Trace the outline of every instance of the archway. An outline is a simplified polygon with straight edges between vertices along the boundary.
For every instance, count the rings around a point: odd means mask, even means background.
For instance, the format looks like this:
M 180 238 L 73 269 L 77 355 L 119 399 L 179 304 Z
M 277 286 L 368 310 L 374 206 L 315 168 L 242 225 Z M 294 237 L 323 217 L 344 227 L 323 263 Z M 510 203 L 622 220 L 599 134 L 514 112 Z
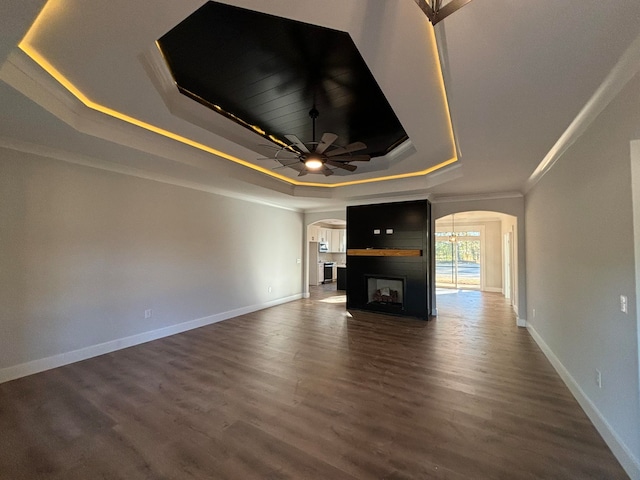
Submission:
M 435 236 L 436 288 L 470 289 L 501 293 L 508 299 L 513 299 L 514 269 L 512 244 L 517 219 L 510 215 L 488 211 L 457 212 L 440 218 L 435 223 Z
M 439 233 L 443 233 L 440 238 L 446 237 L 451 231 L 454 224 L 456 231 L 465 233 L 464 238 L 471 239 L 467 232 L 478 232 L 485 237 L 484 247 L 481 244 L 477 254 L 480 261 L 486 265 L 479 268 L 480 275 L 477 285 L 463 287 L 492 292 L 499 292 L 509 300 L 517 317 L 517 325 L 526 326 L 526 319 L 521 317 L 520 312 L 526 313 L 524 243 L 524 211 L 522 197 L 513 198 L 477 201 L 435 202 L 433 210 L 433 228 L 436 233 L 436 244 Z M 437 295 L 434 295 L 433 302 L 437 309 Z M 459 281 L 456 287 L 460 287 Z
M 305 224 L 305 242 L 304 249 L 305 253 L 304 297 L 309 297 L 310 291 L 309 287 L 327 283 L 337 284 L 338 269 L 343 267 L 346 263 L 346 220 L 337 216 L 315 219 Z M 327 264 L 333 264 L 330 269 Z

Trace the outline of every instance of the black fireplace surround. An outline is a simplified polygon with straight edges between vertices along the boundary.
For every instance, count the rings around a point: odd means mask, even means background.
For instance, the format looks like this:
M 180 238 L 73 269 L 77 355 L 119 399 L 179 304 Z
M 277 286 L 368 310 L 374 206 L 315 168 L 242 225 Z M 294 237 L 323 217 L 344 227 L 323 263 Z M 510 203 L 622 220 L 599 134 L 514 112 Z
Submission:
M 431 302 L 434 286 L 434 270 L 431 228 L 431 204 L 426 200 L 417 201 L 347 207 L 347 309 L 364 310 L 428 319 L 431 313 Z

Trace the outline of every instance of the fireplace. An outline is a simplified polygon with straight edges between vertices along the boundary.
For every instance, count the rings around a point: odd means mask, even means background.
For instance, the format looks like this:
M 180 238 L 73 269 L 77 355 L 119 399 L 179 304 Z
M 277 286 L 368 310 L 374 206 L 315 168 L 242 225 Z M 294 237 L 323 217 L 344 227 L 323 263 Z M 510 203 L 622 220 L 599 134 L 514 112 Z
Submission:
M 384 309 L 392 309 L 403 310 L 405 291 L 404 287 L 405 283 L 405 279 L 400 277 L 395 277 L 371 275 L 365 275 L 367 286 L 367 306 L 376 306 L 387 307 Z
M 347 214 L 347 309 L 364 310 L 423 319 L 428 319 L 431 313 L 431 300 L 435 294 L 434 284 L 430 281 L 434 274 L 433 251 L 433 239 L 431 233 L 431 207 L 427 200 L 383 204 L 348 206 Z

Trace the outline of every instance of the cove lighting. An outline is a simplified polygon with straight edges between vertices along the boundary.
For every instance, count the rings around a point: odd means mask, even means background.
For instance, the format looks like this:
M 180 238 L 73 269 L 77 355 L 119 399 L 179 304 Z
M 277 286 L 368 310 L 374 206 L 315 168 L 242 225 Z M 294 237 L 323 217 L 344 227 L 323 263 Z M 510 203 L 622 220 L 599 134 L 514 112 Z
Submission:
M 173 132 L 154 125 L 93 101 L 65 76 L 46 58 L 39 51 L 35 44 L 35 40 L 40 34 L 45 32 L 50 19 L 58 15 L 64 15 L 63 0 L 49 0 L 18 46 L 26 55 L 60 84 L 65 89 L 86 107 L 111 117 L 208 153 L 233 162 L 293 185 L 326 188 L 332 188 L 422 176 L 432 173 L 458 161 L 455 149 L 455 140 L 448 101 L 442 73 L 439 54 L 433 28 L 428 28 L 440 81 L 440 86 L 445 109 L 447 113 L 448 126 L 453 153 L 452 157 L 445 161 L 423 170 L 412 172 L 329 184 L 312 182 L 303 182 L 272 171 L 255 164 Z M 261 130 L 256 126 L 255 131 Z

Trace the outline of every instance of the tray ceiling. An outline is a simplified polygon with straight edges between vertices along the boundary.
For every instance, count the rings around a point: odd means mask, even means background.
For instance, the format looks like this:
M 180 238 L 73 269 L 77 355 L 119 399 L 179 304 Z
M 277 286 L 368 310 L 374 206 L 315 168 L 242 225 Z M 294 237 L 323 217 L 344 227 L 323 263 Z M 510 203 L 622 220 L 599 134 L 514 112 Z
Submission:
M 475 0 L 433 27 L 414 0 L 381 1 L 377 0 L 225 0 L 217 3 L 348 34 L 409 138 L 399 147 L 345 175 L 298 177 L 257 158 L 269 155 L 262 147 L 266 139 L 181 94 L 155 42 L 207 3 L 202 0 L 154 0 L 152 7 L 147 0 L 5 0 L 0 8 L 3 34 L 0 39 L 0 95 L 4 114 L 0 126 L 0 145 L 38 154 L 205 189 L 218 190 L 292 208 L 317 208 L 402 195 L 453 197 L 525 192 L 528 180 L 564 137 L 567 130 L 608 84 L 623 58 L 636 58 L 624 53 L 640 44 L 640 2 L 633 0 L 578 0 L 523 2 L 507 0 Z M 319 121 L 328 120 L 331 114 L 321 110 Z M 319 123 L 319 134 L 332 129 Z M 637 71 L 637 61 L 623 71 Z M 455 124 L 455 144 L 449 108 Z M 440 59 L 446 81 L 445 93 Z
M 228 161 L 297 187 L 339 187 L 424 176 L 458 160 L 433 29 L 414 3 L 404 1 L 389 20 L 375 30 L 352 19 L 384 14 L 385 4 L 373 1 L 340 3 L 331 1 L 333 10 L 318 10 L 322 14 L 305 22 L 289 17 L 290 11 L 281 4 L 267 12 L 251 12 L 217 2 L 190 2 L 177 8 L 169 1 L 155 6 L 155 21 L 138 23 L 124 21 L 149 11 L 142 0 L 113 2 L 89 9 L 79 0 L 50 0 L 19 47 L 63 88 L 81 103 L 74 107 L 73 117 L 92 117 L 97 112 L 123 122 L 217 157 L 211 162 Z M 237 110 L 247 123 L 274 130 L 276 136 L 292 133 L 309 140 L 310 121 L 307 115 L 314 96 L 320 113 L 317 131 L 337 133 L 343 145 L 355 139 L 366 142 L 372 154 L 381 155 L 352 173 L 341 170 L 331 177 L 297 178 L 297 171 L 257 159 L 268 155 L 263 136 L 246 130 L 208 108 L 204 114 L 199 105 L 186 105 L 175 96 L 182 96 L 159 50 L 160 45 L 176 69 L 178 84 L 186 83 L 196 97 L 212 94 L 203 76 L 216 83 L 215 61 L 208 65 L 201 56 L 211 53 L 234 61 L 219 66 L 217 87 L 227 85 L 221 97 L 210 97 L 215 102 L 231 101 L 229 110 Z M 282 93 L 294 95 L 297 106 L 288 108 L 289 119 L 277 120 L 277 114 L 254 96 L 243 75 L 274 76 L 288 63 L 282 83 L 270 92 L 271 101 L 281 102 Z M 176 42 L 172 30 L 200 10 L 218 12 L 212 25 L 213 39 L 204 41 L 192 32 Z M 389 43 L 384 40 L 391 31 L 409 33 L 413 51 L 408 56 L 403 43 Z M 227 27 L 247 23 L 258 33 L 235 34 L 235 43 L 224 42 L 232 35 Z M 119 136 L 103 126 L 85 132 L 117 142 Z M 133 135 L 126 135 L 127 145 L 149 152 L 148 140 L 137 142 Z M 400 67 L 411 73 L 398 82 L 394 76 Z M 318 44 L 309 32 L 320 32 L 324 39 Z M 333 66 L 347 70 L 346 76 L 336 76 Z M 235 20 L 230 12 L 242 12 L 244 16 Z M 188 45 L 184 51 L 173 51 L 176 45 Z M 256 24 L 246 21 L 247 16 L 260 19 Z M 422 99 L 420 110 L 415 108 L 416 97 Z M 422 58 L 419 63 L 411 62 L 416 54 Z M 340 94 L 335 90 L 340 82 L 344 83 Z M 402 148 L 393 148 L 407 136 Z M 428 134 L 417 125 L 428 125 Z M 415 24 L 408 30 L 400 29 L 408 24 Z M 308 80 L 318 75 L 320 83 Z M 294 42 L 297 33 L 304 40 Z M 402 129 L 405 123 L 415 127 Z M 215 38 L 216 29 L 223 37 Z

